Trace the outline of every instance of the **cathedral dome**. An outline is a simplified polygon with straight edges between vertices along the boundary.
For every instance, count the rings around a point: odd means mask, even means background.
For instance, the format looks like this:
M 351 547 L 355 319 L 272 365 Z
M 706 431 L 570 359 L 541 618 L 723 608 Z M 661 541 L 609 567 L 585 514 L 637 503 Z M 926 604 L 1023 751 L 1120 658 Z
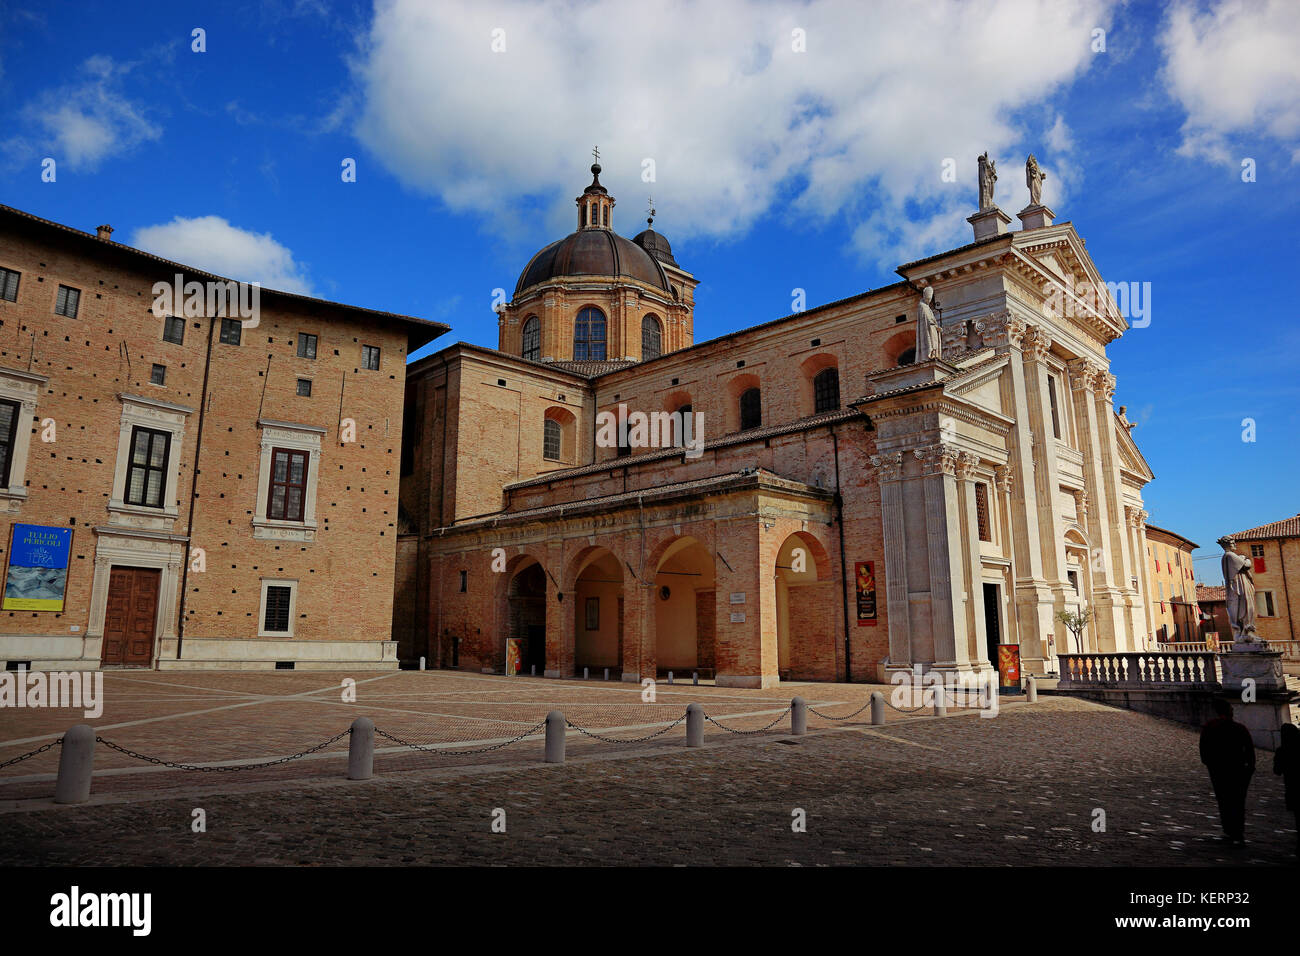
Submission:
M 657 260 L 674 266 L 678 265 L 673 257 L 671 247 L 666 237 L 656 232 L 651 228 L 647 228 L 637 235 L 632 241 L 644 249 Z
M 532 286 L 558 277 L 576 276 L 627 277 L 656 287 L 666 292 L 671 292 L 669 281 L 656 256 L 641 245 L 604 228 L 581 229 L 545 247 L 532 257 L 518 280 L 516 294 Z

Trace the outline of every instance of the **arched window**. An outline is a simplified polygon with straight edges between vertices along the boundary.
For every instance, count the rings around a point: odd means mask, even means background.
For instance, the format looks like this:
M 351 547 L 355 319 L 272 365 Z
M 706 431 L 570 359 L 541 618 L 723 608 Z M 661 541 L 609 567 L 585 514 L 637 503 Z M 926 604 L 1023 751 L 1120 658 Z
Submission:
M 761 426 L 761 393 L 759 388 L 750 388 L 741 394 L 739 401 L 740 423 L 740 431 L 756 428 Z
M 840 400 L 838 376 L 838 371 L 836 367 L 832 366 L 824 369 L 814 377 L 813 385 L 814 391 L 814 412 L 818 413 L 840 409 Z
M 648 315 L 643 318 L 642 327 L 642 359 L 646 360 L 659 357 L 662 353 L 662 333 L 660 323 L 654 315 Z
M 561 460 L 562 428 L 559 422 L 548 417 L 544 422 L 544 458 L 548 460 L 557 461 Z
M 574 360 L 604 361 L 606 357 L 606 323 L 604 315 L 597 309 L 588 306 L 580 311 L 576 320 L 574 343 Z
M 522 349 L 521 353 L 523 358 L 535 361 L 540 361 L 540 328 L 539 319 L 534 315 L 525 320 L 522 331 Z
M 683 447 L 692 441 L 694 424 L 693 409 L 692 404 L 685 404 L 678 408 L 676 413 L 679 417 L 680 426 L 674 428 L 673 443 L 675 447 Z
M 602 206 L 602 226 L 608 226 L 608 206 Z
M 916 360 L 916 353 L 915 348 L 909 348 L 900 354 L 898 361 L 899 367 L 914 364 Z

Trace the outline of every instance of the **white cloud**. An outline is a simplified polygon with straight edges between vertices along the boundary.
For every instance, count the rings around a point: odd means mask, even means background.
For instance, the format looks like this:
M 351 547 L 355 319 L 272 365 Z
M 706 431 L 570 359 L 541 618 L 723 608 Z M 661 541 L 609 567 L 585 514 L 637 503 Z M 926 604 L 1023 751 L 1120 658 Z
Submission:
M 1293 0 L 1265 0 L 1248 4 L 1235 0 L 1220 0 L 1202 11 L 1184 2 L 1170 8 L 1158 40 L 1166 60 L 1162 74 L 1167 89 L 1187 112 L 1180 152 L 1189 156 L 1202 156 L 1227 165 L 1238 165 L 1243 155 L 1254 156 L 1260 136 L 1266 136 L 1295 151 L 1300 142 L 1300 59 L 1295 52 L 1300 45 L 1300 5 Z
M 158 139 L 163 130 L 146 116 L 146 108 L 121 93 L 121 78 L 133 67 L 116 64 L 109 56 L 92 56 L 82 64 L 83 79 L 58 88 L 47 90 L 23 108 L 22 118 L 34 131 L 21 140 L 10 140 L 11 146 L 27 151 L 38 149 L 49 152 L 56 160 L 73 168 L 93 169 L 106 158 L 129 151 L 141 143 Z
M 302 265 L 295 260 L 291 251 L 267 233 L 257 233 L 239 228 L 218 216 L 187 218 L 178 216 L 168 223 L 143 227 L 134 232 L 130 244 L 151 253 L 219 275 L 247 282 L 260 282 L 263 287 L 308 295 L 314 295 Z
M 1011 114 L 1046 101 L 1090 66 L 1091 29 L 1108 24 L 1110 0 L 1022 0 L 994 3 L 936 0 L 923 6 L 816 0 L 802 9 L 738 0 L 531 5 L 481 3 L 469 8 L 404 0 L 379 2 L 369 35 L 354 65 L 363 94 L 357 133 L 383 164 L 407 185 L 441 198 L 451 209 L 480 214 L 489 225 L 513 225 L 521 207 L 531 202 L 545 209 L 544 234 L 559 234 L 577 225 L 571 198 L 585 185 L 592 144 L 602 147 L 603 181 L 620 200 L 618 226 L 626 232 L 638 229 L 647 194 L 653 194 L 668 237 L 738 235 L 769 213 L 788 225 L 842 215 L 858 226 L 854 242 L 863 253 L 897 265 L 923 241 L 970 235 L 964 219 L 975 207 L 976 156 L 986 149 L 1004 161 L 997 199 L 1009 213 L 1023 207 L 1028 195 L 1018 165 L 1033 150 L 1049 174 L 1055 170 L 1042 145 L 1069 145 L 1062 125 L 1030 128 Z M 940 169 L 946 157 L 957 159 L 958 184 L 942 183 Z M 655 159 L 657 182 L 641 182 L 642 159 Z M 806 30 L 806 53 L 792 51 L 792 30 Z M 492 52 L 492 30 L 505 30 L 506 53 Z M 1052 177 L 1044 201 L 1060 201 Z

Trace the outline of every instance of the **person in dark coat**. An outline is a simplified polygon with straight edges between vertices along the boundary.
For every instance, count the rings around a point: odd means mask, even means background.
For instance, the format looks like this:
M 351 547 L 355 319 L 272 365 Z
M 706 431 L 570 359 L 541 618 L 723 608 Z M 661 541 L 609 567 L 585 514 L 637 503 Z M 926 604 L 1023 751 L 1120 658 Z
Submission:
M 1202 762 L 1207 766 L 1219 807 L 1221 822 L 1226 838 L 1239 845 L 1244 844 L 1245 802 L 1249 784 L 1255 770 L 1255 749 L 1248 728 L 1232 719 L 1232 707 L 1226 700 L 1215 698 L 1213 708 L 1217 716 L 1205 725 L 1200 736 L 1200 754 Z
M 1282 725 L 1280 732 L 1280 743 L 1274 757 L 1273 772 L 1282 776 L 1285 792 L 1285 804 L 1287 809 L 1292 811 L 1295 817 L 1297 836 L 1296 855 L 1300 858 L 1300 729 L 1294 724 L 1288 723 Z

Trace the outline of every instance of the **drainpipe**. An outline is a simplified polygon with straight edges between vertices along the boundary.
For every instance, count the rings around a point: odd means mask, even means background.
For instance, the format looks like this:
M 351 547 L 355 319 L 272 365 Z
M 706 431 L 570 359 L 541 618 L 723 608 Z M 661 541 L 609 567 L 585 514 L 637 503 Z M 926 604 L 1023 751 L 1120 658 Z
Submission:
M 841 588 L 841 600 L 843 616 L 845 667 L 845 681 L 852 683 L 851 656 L 851 633 L 849 621 L 847 579 L 845 557 L 842 498 L 840 487 L 840 476 L 837 433 L 832 425 L 831 434 L 833 442 L 833 453 L 835 464 L 835 490 L 834 494 L 835 516 L 838 530 Z
M 1288 628 L 1288 636 L 1290 641 L 1295 641 L 1295 616 L 1290 599 L 1285 564 L 1285 544 L 1286 538 L 1279 538 L 1278 542 L 1284 590 L 1284 598 L 1287 604 Z
M 208 389 L 216 316 L 211 316 L 209 322 L 209 329 L 200 404 L 198 425 L 195 443 L 194 462 L 187 522 L 186 539 L 182 564 L 181 593 L 177 626 L 177 648 L 176 661 L 181 659 L 184 636 L 185 612 L 188 594 L 187 585 L 190 556 L 189 546 L 192 539 L 200 455 L 206 410 L 209 399 Z

